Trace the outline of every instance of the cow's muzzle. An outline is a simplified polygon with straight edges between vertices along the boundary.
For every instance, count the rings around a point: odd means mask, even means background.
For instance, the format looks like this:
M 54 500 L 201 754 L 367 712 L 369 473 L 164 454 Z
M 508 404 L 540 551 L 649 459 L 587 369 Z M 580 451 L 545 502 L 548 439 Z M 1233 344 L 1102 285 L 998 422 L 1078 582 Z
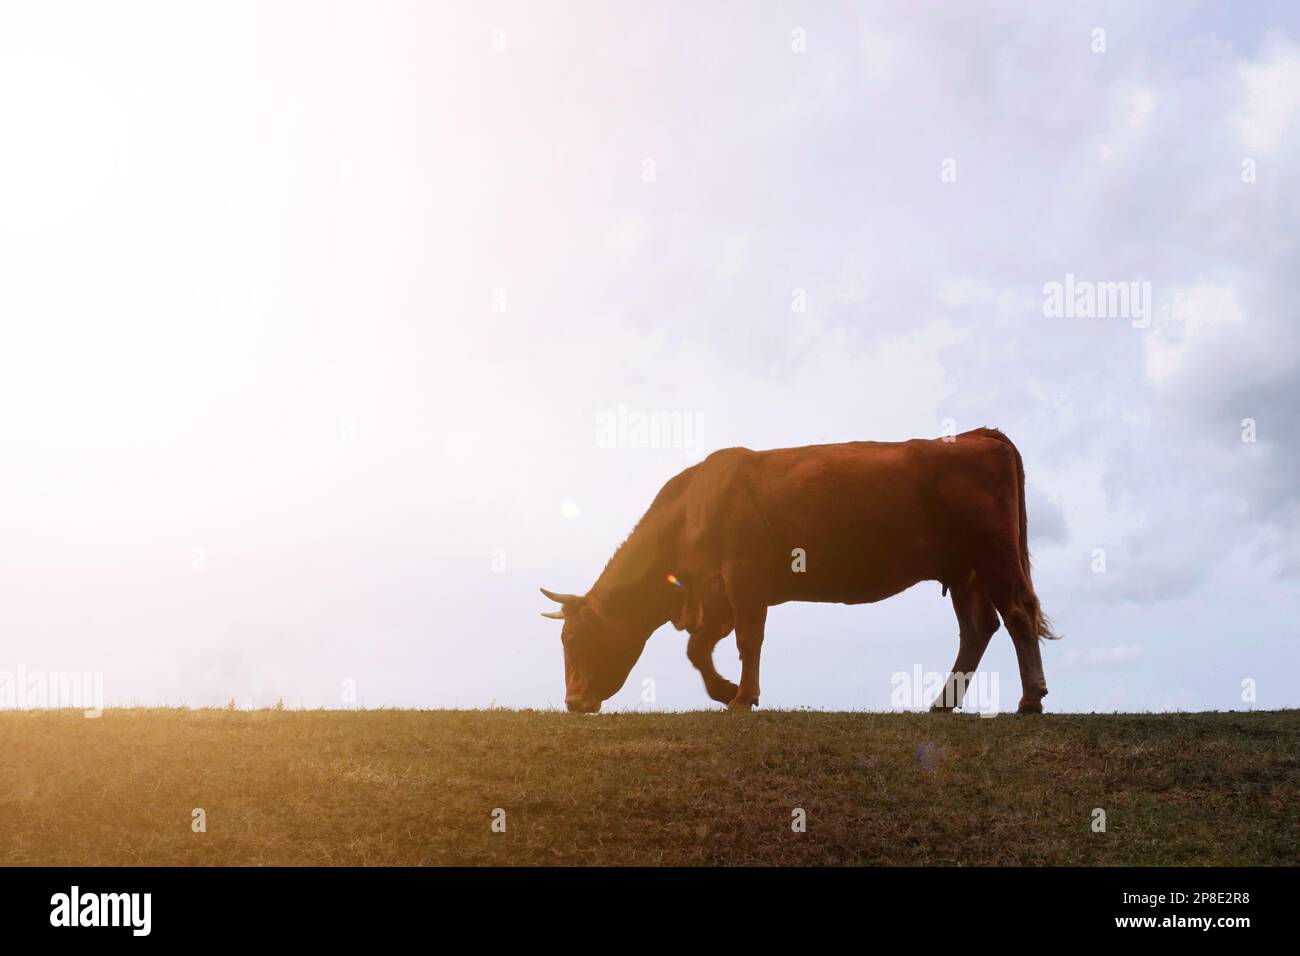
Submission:
M 571 697 L 566 699 L 566 704 L 568 711 L 576 713 L 595 713 L 599 711 L 601 707 L 601 702 L 597 700 L 593 702 Z

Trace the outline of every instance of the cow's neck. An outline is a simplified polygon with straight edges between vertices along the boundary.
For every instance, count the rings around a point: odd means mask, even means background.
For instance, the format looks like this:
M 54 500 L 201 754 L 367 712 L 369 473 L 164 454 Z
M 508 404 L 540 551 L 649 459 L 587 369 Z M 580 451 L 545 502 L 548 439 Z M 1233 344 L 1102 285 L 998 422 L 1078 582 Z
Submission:
M 653 509 L 638 525 L 609 562 L 588 595 L 599 607 L 602 613 L 618 620 L 640 637 L 648 638 L 653 631 L 672 618 L 681 599 L 675 588 L 665 579 L 674 567 L 669 545 L 672 539 L 665 516 L 655 514 Z

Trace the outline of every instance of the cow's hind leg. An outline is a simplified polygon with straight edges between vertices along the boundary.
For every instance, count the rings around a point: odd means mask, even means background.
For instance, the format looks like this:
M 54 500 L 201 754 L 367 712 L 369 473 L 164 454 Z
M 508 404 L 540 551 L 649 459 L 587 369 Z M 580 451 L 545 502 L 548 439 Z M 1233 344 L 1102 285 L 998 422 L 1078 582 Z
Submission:
M 1042 713 L 1042 699 L 1048 692 L 1043 670 L 1039 644 L 1042 619 L 1038 598 L 1013 546 L 995 547 L 977 566 L 977 572 L 1012 638 L 1017 655 L 1022 686 L 1022 697 L 1017 711 L 1022 714 Z
M 716 669 L 713 660 L 713 652 L 716 645 L 730 632 L 730 627 L 725 630 L 718 628 L 708 628 L 690 633 L 687 648 L 687 657 L 701 674 L 708 694 L 712 699 L 724 704 L 729 704 L 736 696 L 739 689 L 738 685 L 722 677 Z
M 931 705 L 932 712 L 946 712 L 961 706 L 966 690 L 976 671 L 992 636 L 1000 626 L 996 609 L 976 575 L 971 574 L 965 583 L 951 588 L 951 599 L 959 626 L 959 651 L 941 695 Z

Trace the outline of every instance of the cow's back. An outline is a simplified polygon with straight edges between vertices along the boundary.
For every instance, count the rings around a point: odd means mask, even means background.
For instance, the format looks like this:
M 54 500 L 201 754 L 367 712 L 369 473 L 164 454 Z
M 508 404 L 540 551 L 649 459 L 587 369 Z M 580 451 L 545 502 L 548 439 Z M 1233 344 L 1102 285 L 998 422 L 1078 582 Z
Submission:
M 772 603 L 797 600 L 861 603 L 880 600 L 924 580 L 946 581 L 960 576 L 965 560 L 955 533 L 957 522 L 945 501 L 946 483 L 979 482 L 980 457 L 999 454 L 992 441 L 967 432 L 954 441 L 852 442 L 760 451 L 738 448 L 719 451 L 696 467 L 688 488 L 683 489 L 683 547 L 711 567 L 730 559 L 761 562 L 773 589 Z

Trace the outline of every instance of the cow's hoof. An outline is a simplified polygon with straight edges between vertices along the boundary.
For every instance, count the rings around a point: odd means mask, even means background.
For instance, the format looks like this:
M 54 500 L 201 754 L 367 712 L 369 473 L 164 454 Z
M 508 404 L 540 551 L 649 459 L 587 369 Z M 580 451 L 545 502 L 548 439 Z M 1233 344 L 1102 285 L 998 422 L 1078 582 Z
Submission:
M 955 708 L 951 706 L 946 706 L 935 702 L 929 709 L 930 713 L 935 714 L 950 714 L 954 712 Z
M 1031 701 L 1027 700 L 1022 700 L 1019 705 L 1017 713 L 1021 715 L 1043 714 L 1043 706 L 1040 700 Z
M 732 711 L 751 711 L 757 704 L 756 700 L 743 699 L 737 696 L 727 704 L 728 709 Z

